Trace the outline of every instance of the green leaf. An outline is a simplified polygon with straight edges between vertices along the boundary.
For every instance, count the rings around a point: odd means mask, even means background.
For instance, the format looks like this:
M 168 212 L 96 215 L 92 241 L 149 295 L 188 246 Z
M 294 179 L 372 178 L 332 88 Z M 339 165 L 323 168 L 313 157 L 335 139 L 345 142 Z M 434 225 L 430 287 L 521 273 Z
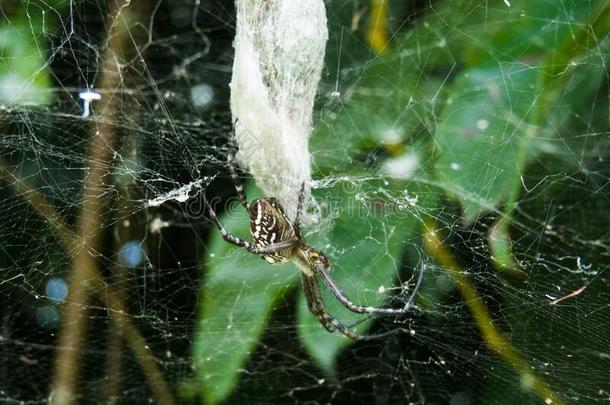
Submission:
M 608 5 L 598 2 L 596 8 L 586 3 L 570 4 L 570 12 L 566 13 L 551 2 L 545 2 L 540 9 L 532 9 L 529 3 L 511 2 L 511 16 L 521 16 L 518 20 L 496 24 L 493 16 L 485 20 L 485 35 L 478 35 L 480 40 L 465 47 L 465 62 L 469 64 L 481 63 L 491 56 L 494 61 L 504 60 L 516 51 L 521 55 L 526 51 L 523 46 L 536 45 L 526 49 L 531 53 L 537 52 L 536 58 L 544 62 L 539 66 L 501 65 L 502 68 L 484 68 L 472 69 L 476 73 L 486 70 L 500 78 L 501 83 L 496 80 L 464 80 L 472 71 L 466 71 L 462 76 L 462 86 L 458 83 L 450 90 L 451 96 L 468 104 L 470 95 L 459 94 L 470 85 L 479 86 L 474 92 L 479 93 L 463 118 L 463 125 L 471 125 L 471 111 L 487 104 L 480 96 L 481 85 L 496 89 L 500 86 L 506 87 L 502 101 L 488 97 L 493 104 L 491 118 L 498 124 L 506 139 L 503 149 L 501 137 L 495 136 L 497 143 L 492 139 L 461 143 L 462 150 L 455 150 L 451 141 L 446 126 L 440 125 L 441 156 L 451 159 L 454 152 L 466 161 L 471 157 L 472 170 L 462 172 L 466 178 L 447 170 L 446 160 L 440 163 L 445 165 L 441 172 L 449 182 L 457 183 L 457 188 L 451 187 L 450 194 L 461 194 L 467 222 L 483 211 L 504 203 L 504 217 L 491 229 L 488 239 L 495 265 L 500 269 L 518 271 L 519 267 L 512 255 L 510 225 L 513 207 L 521 192 L 520 176 L 525 167 L 527 154 L 541 153 L 550 148 L 565 148 L 569 150 L 565 155 L 571 158 L 574 150 L 584 149 L 578 142 L 591 142 L 575 135 L 549 147 L 548 139 L 560 132 L 581 132 L 574 124 L 572 129 L 564 128 L 571 123 L 582 123 L 582 116 L 593 116 L 595 110 L 607 115 L 607 103 L 595 101 L 595 94 L 605 73 L 602 64 L 583 63 L 582 60 L 603 58 L 603 42 L 593 48 L 590 44 L 598 41 L 595 33 L 603 32 L 608 24 Z M 579 22 L 574 30 L 566 23 L 538 34 L 537 14 L 542 12 L 549 15 L 558 14 L 557 22 L 567 18 Z M 547 141 L 531 142 L 538 125 L 555 128 L 555 133 L 546 134 Z M 443 120 L 462 108 L 451 98 L 452 105 L 444 113 Z M 523 109 L 515 108 L 515 100 L 518 95 L 523 101 Z M 462 162 L 457 158 L 449 164 L 458 169 Z M 485 188 L 484 182 L 494 183 L 493 187 Z M 502 49 L 501 55 L 494 54 L 494 49 Z M 582 51 L 589 49 L 589 55 L 581 56 Z M 515 127 L 515 120 L 524 120 Z M 518 71 L 529 68 L 529 73 Z M 471 181 L 472 187 L 463 188 Z M 586 131 L 596 131 L 591 126 Z M 491 121 L 485 118 L 480 123 Z M 509 132 L 516 128 L 514 135 Z M 598 130 L 603 131 L 603 124 Z
M 339 185 L 330 190 L 322 197 L 317 196 L 317 200 L 325 202 L 329 212 L 324 215 L 333 217 L 328 229 L 308 238 L 313 246 L 325 251 L 332 263 L 332 274 L 345 293 L 354 303 L 376 306 L 388 305 L 388 294 L 379 292 L 382 286 L 387 290 L 395 284 L 401 267 L 401 255 L 408 243 L 419 244 L 419 216 L 406 208 L 408 198 L 419 199 L 413 210 L 417 211 L 422 203 L 421 195 L 416 191 L 409 195 L 404 192 L 404 183 L 398 182 L 387 186 L 379 180 L 365 182 L 355 194 L 347 192 Z M 309 312 L 303 295 L 301 293 L 297 317 L 299 335 L 306 349 L 322 369 L 332 375 L 335 361 L 342 349 L 354 342 L 338 333 L 331 334 L 324 329 L 316 317 Z M 355 314 L 347 310 L 322 286 L 322 292 L 328 312 L 346 326 L 362 319 L 363 315 Z M 360 333 L 365 333 L 372 323 L 367 321 L 354 328 Z M 397 307 L 401 304 L 394 302 Z
M 242 367 L 260 339 L 275 302 L 290 288 L 294 286 L 299 271 L 291 264 L 274 267 L 257 256 L 253 255 L 224 241 L 217 230 L 213 227 L 212 234 L 206 253 L 208 272 L 201 291 L 200 313 L 194 347 L 193 355 L 197 378 L 201 393 L 207 403 L 214 404 L 226 399 L 238 381 Z M 228 209 L 230 215 L 221 215 L 220 220 L 230 232 L 244 237 L 249 240 L 249 219 L 245 210 L 240 207 L 236 210 Z M 254 191 L 251 186 L 248 190 L 249 197 L 253 197 Z
M 434 80 L 421 81 L 416 71 L 416 62 L 410 57 L 405 57 L 397 53 L 377 57 L 362 73 L 359 80 L 346 90 L 340 97 L 341 103 L 324 111 L 311 142 L 310 150 L 314 152 L 314 165 L 323 174 L 331 170 L 335 173 L 345 170 L 352 176 L 363 170 L 364 159 L 362 155 L 372 150 L 383 149 L 389 156 L 401 152 L 405 145 L 423 128 L 432 126 L 434 110 L 434 94 L 438 92 L 438 83 Z
M 465 221 L 470 222 L 482 213 L 508 201 L 518 186 L 525 162 L 530 139 L 535 133 L 535 128 L 529 125 L 536 111 L 540 92 L 537 82 L 538 74 L 536 68 L 520 64 L 507 65 L 470 69 L 460 74 L 449 92 L 448 104 L 443 111 L 435 137 L 438 152 L 437 173 L 446 191 L 461 203 Z
M 487 64 L 511 62 L 519 59 L 538 60 L 551 50 L 557 49 L 561 44 L 560 38 L 573 35 L 581 29 L 589 30 L 597 8 L 604 4 L 604 0 L 561 2 L 550 0 L 529 1 L 525 0 L 517 0 L 490 2 L 483 4 L 475 0 L 455 0 L 453 1 L 437 2 L 431 10 L 423 16 L 422 20 L 393 41 L 399 45 L 403 52 L 416 54 L 421 67 L 431 74 L 441 74 L 444 78 L 458 66 L 474 67 Z M 548 66 L 560 67 L 556 60 Z M 603 38 L 605 34 L 600 34 L 597 38 Z
M 325 111 L 310 143 L 318 178 L 330 173 L 335 175 L 345 173 L 353 180 L 338 184 L 315 198 L 327 207 L 323 217 L 333 219 L 326 224 L 331 228 L 319 232 L 309 238 L 313 246 L 325 251 L 333 263 L 333 275 L 353 302 L 377 306 L 388 304 L 388 294 L 378 293 L 380 286 L 391 287 L 397 279 L 405 250 L 409 243 L 418 244 L 422 214 L 417 211 L 432 202 L 423 200 L 422 195 L 433 196 L 430 192 L 419 194 L 419 185 L 411 183 L 406 191 L 404 181 L 394 181 L 390 184 L 379 179 L 379 174 L 405 179 L 426 170 L 425 163 L 430 161 L 426 140 L 419 140 L 415 136 L 431 127 L 440 85 L 436 79 L 421 80 L 420 62 L 408 53 L 393 52 L 377 57 L 360 72 L 359 80 L 339 95 L 341 103 Z M 299 335 L 306 349 L 322 369 L 332 375 L 335 362 L 342 349 L 353 342 L 342 335 L 328 333 L 308 310 L 304 296 L 300 293 L 297 320 Z M 322 291 L 328 311 L 347 326 L 364 317 L 348 311 L 322 286 Z M 380 153 L 391 159 L 380 159 L 372 165 L 366 155 Z M 354 328 L 358 333 L 366 334 L 372 322 L 365 322 Z M 374 180 L 362 182 L 353 179 L 359 175 L 373 176 Z M 412 208 L 408 202 L 419 199 Z
M 38 105 L 51 103 L 52 94 L 50 89 L 51 80 L 46 67 L 46 42 L 42 33 L 37 31 L 44 26 L 42 22 L 43 16 L 40 12 L 36 13 L 32 10 L 32 14 L 13 17 L 8 20 L 4 19 L 0 27 L 0 103 L 11 105 Z
M 462 57 L 464 62 L 470 66 L 475 66 L 487 63 L 510 61 L 517 60 L 527 54 L 538 56 L 556 48 L 562 43 L 557 39 L 573 35 L 574 27 L 587 26 L 589 15 L 596 5 L 596 1 L 576 2 L 558 2 L 554 0 L 541 0 L 533 2 L 526 0 L 511 0 L 509 8 L 504 2 L 499 2 L 492 6 L 480 8 L 478 24 L 466 25 L 465 35 L 461 35 L 465 46 Z M 545 21 L 544 29 L 541 29 L 541 21 Z M 447 13 L 455 13 L 454 8 Z M 461 9 L 468 13 L 470 9 Z M 471 38 L 478 38 L 474 42 Z
M 610 61 L 610 42 L 605 34 L 610 30 L 610 3 L 599 3 L 598 9 L 591 12 L 591 18 L 578 25 L 574 31 L 564 37 L 560 47 L 547 55 L 543 77 L 544 95 L 540 116 L 547 120 L 546 126 L 554 128 L 554 136 L 558 138 L 560 134 L 571 134 L 554 143 L 553 148 L 564 148 L 565 162 L 569 167 L 580 167 L 581 162 L 573 157 L 588 155 L 592 137 L 573 136 L 579 133 L 599 134 L 602 138 L 608 127 L 608 90 L 601 85 L 608 78 L 607 66 Z M 591 61 L 600 61 L 592 64 Z

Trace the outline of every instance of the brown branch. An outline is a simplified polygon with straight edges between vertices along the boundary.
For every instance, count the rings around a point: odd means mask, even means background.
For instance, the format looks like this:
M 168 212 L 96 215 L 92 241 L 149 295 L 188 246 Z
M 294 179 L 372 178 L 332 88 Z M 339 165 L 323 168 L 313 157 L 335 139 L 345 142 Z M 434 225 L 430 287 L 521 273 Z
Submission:
M 124 331 L 121 330 L 122 324 L 113 320 L 114 324 L 114 328 L 110 328 L 108 332 L 106 348 L 106 357 L 104 383 L 104 391 L 102 395 L 103 399 L 106 404 L 110 404 L 121 403 L 120 396 L 123 358 L 122 354 L 124 346 L 123 341 Z
M 139 365 L 152 390 L 156 403 L 172 404 L 174 402 L 168 386 L 163 379 L 162 374 L 154 358 L 148 351 L 146 342 L 136 327 L 126 315 L 126 307 L 122 299 L 103 279 L 98 269 L 94 267 L 88 277 L 93 283 L 94 292 L 98 295 L 100 300 L 109 308 L 113 322 L 120 324 L 120 328 L 123 332 L 123 337 L 134 354 L 135 358 Z M 18 195 L 26 200 L 49 224 L 67 252 L 71 253 L 77 249 L 79 244 L 77 235 L 73 233 L 53 207 L 48 202 L 44 196 L 29 186 L 18 176 L 13 173 L 8 163 L 0 158 L 0 177 L 8 184 L 13 186 L 16 190 Z
M 100 295 L 101 299 L 106 299 L 107 306 L 112 314 L 112 320 L 115 324 L 132 351 L 143 373 L 147 379 L 156 403 L 163 404 L 173 404 L 174 402 L 171 392 L 165 381 L 154 356 L 151 355 L 145 340 L 138 330 L 131 322 L 127 315 L 123 302 L 120 296 L 100 277 L 98 272 L 98 276 L 92 278 L 94 290 Z
M 43 218 L 47 220 L 54 230 L 55 234 L 69 252 L 76 247 L 76 237 L 53 207 L 48 203 L 45 197 L 30 187 L 18 176 L 13 173 L 8 163 L 4 159 L 0 158 L 0 179 L 4 180 L 7 184 L 12 185 L 16 190 L 17 194 L 28 202 Z
M 76 383 L 79 376 L 80 356 L 85 345 L 88 326 L 87 308 L 89 301 L 89 290 L 87 285 L 97 271 L 95 253 L 99 245 L 101 234 L 100 230 L 105 213 L 103 196 L 107 173 L 112 160 L 112 147 L 115 142 L 115 132 L 111 126 L 116 112 L 116 105 L 112 101 L 113 95 L 109 92 L 101 104 L 101 115 L 96 129 L 91 136 L 88 152 L 89 169 L 84 182 L 84 192 L 81 211 L 78 223 L 78 239 L 82 243 L 72 258 L 72 269 L 68 278 L 69 297 L 65 304 L 61 318 L 58 347 L 55 366 L 52 396 L 52 404 L 72 404 L 76 395 Z M 98 88 L 113 89 L 118 85 L 116 63 L 111 63 L 120 36 L 109 33 L 111 39 L 102 59 L 101 79 Z
M 105 382 L 104 398 L 107 404 L 115 403 L 120 396 L 122 362 L 123 339 L 126 334 L 124 325 L 125 321 L 117 322 L 115 317 L 112 317 L 114 323 L 114 327 L 108 329 L 107 344 L 106 349 Z M 118 287 L 127 281 L 127 277 L 125 269 L 119 264 L 114 266 L 112 279 L 109 283 L 108 287 L 113 289 L 123 301 L 125 296 Z M 124 240 L 118 238 L 114 244 L 114 251 L 118 251 Z
M 108 39 L 101 61 L 101 69 L 97 88 L 107 90 L 100 103 L 100 114 L 96 127 L 91 136 L 88 151 L 89 169 L 85 179 L 82 207 L 79 219 L 77 240 L 79 245 L 72 258 L 72 269 L 68 278 L 69 298 L 66 302 L 61 319 L 59 338 L 54 374 L 52 397 L 52 404 L 72 404 L 76 396 L 79 373 L 80 359 L 86 339 L 88 327 L 87 307 L 89 300 L 89 289 L 90 283 L 99 293 L 105 290 L 110 309 L 115 311 L 115 321 L 125 330 L 127 339 L 135 343 L 132 347 L 144 372 L 151 378 L 151 389 L 160 402 L 167 403 L 173 402 L 156 366 L 152 361 L 145 348 L 143 338 L 131 328 L 126 329 L 127 321 L 120 297 L 112 290 L 106 289 L 107 285 L 100 277 L 95 256 L 100 241 L 102 224 L 105 213 L 103 196 L 112 159 L 116 135 L 113 127 L 117 110 L 113 92 L 119 85 L 121 72 L 118 62 L 126 36 L 121 13 L 129 4 L 128 0 L 117 2 L 111 1 L 109 5 L 108 32 Z
M 107 338 L 105 372 L 105 387 L 103 395 L 107 404 L 120 402 L 120 397 L 123 357 L 123 338 L 130 333 L 124 326 L 125 322 L 130 322 L 126 316 L 124 322 L 114 322 L 114 328 L 109 328 Z M 117 190 L 119 195 L 116 201 L 116 213 L 113 246 L 113 252 L 118 252 L 129 240 L 140 239 L 141 235 L 137 234 L 137 227 L 131 226 L 125 226 L 123 219 L 132 217 L 133 207 L 132 200 L 129 196 L 130 187 L 126 185 L 118 185 Z M 112 279 L 108 281 L 109 286 L 119 297 L 123 302 L 126 298 L 125 287 L 129 282 L 129 273 L 119 259 L 112 267 Z M 140 337 L 135 337 L 135 341 L 146 344 Z M 153 385 L 151 380 L 148 381 Z
M 155 359 L 148 350 L 148 345 L 136 326 L 129 319 L 122 296 L 114 291 L 104 280 L 94 260 L 87 256 L 95 252 L 94 247 L 99 230 L 93 225 L 101 225 L 99 220 L 103 215 L 103 205 L 99 197 L 104 185 L 104 174 L 109 166 L 114 135 L 111 127 L 115 110 L 110 100 L 103 105 L 100 121 L 111 124 L 101 125 L 97 134 L 93 134 L 89 151 L 93 169 L 85 184 L 85 193 L 79 229 L 81 237 L 75 234 L 44 196 L 25 183 L 22 178 L 14 173 L 10 165 L 0 157 L 0 179 L 15 188 L 16 194 L 22 198 L 46 220 L 65 249 L 72 257 L 71 293 L 65 305 L 73 308 L 71 313 L 65 312 L 63 319 L 75 317 L 71 331 L 62 330 L 62 340 L 79 344 L 61 348 L 56 364 L 55 389 L 52 395 L 52 403 L 70 403 L 74 398 L 75 380 L 78 376 L 78 370 L 68 364 L 78 365 L 77 357 L 81 351 L 80 346 L 84 344 L 83 337 L 87 330 L 86 324 L 81 323 L 86 319 L 86 305 L 89 288 L 93 288 L 98 297 L 110 310 L 110 316 L 120 334 L 134 354 L 135 359 L 148 382 L 156 403 L 173 404 L 174 400 Z M 103 89 L 114 89 L 118 81 L 114 78 L 110 80 L 104 78 L 109 71 L 117 71 L 111 63 L 111 54 L 120 48 L 118 44 L 124 35 L 111 32 L 109 45 L 103 59 L 104 63 L 100 82 Z M 67 339 L 68 332 L 73 336 L 76 331 L 76 338 Z M 69 359 L 67 363 L 61 363 L 60 357 Z M 74 291 L 81 291 L 75 301 Z M 78 268 L 77 263 L 85 263 L 84 267 Z M 124 3 L 118 10 L 120 10 L 128 4 Z

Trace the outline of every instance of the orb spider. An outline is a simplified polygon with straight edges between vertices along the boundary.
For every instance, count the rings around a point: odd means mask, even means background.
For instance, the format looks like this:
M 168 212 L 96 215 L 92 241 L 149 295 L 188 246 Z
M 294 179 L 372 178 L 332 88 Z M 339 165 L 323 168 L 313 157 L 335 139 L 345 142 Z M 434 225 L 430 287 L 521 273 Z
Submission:
M 300 219 L 305 196 L 305 184 L 302 185 L 298 198 L 297 212 L 295 220 L 292 224 L 276 198 L 258 198 L 249 202 L 237 173 L 237 169 L 233 154 L 228 155 L 228 163 L 232 180 L 242 206 L 248 211 L 250 219 L 250 228 L 253 244 L 229 233 L 217 218 L 214 210 L 204 194 L 203 198 L 211 220 L 219 230 L 224 240 L 258 255 L 271 264 L 280 264 L 292 260 L 300 270 L 304 292 L 309 310 L 329 333 L 337 331 L 350 338 L 360 340 L 384 336 L 389 333 L 364 337 L 351 329 L 356 325 L 370 318 L 372 314 L 387 315 L 401 315 L 409 312 L 422 284 L 425 266 L 422 266 L 415 287 L 402 308 L 381 308 L 354 304 L 341 290 L 330 274 L 331 264 L 327 256 L 311 246 L 303 239 L 300 229 Z M 367 318 L 349 327 L 344 325 L 327 312 L 317 278 L 320 277 L 330 292 L 350 311 L 361 314 L 370 314 Z

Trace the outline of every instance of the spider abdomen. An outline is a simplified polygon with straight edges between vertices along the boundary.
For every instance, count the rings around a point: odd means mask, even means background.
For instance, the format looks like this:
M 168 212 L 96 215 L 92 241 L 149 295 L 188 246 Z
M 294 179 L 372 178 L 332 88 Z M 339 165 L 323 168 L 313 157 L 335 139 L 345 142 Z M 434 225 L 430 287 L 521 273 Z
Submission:
M 292 224 L 286 216 L 281 205 L 275 198 L 262 198 L 253 200 L 250 206 L 250 230 L 254 244 L 258 247 L 262 247 L 292 239 L 295 233 Z M 280 251 L 261 255 L 261 257 L 271 264 L 277 264 L 284 263 L 290 259 L 292 255 L 292 249 L 286 249 Z

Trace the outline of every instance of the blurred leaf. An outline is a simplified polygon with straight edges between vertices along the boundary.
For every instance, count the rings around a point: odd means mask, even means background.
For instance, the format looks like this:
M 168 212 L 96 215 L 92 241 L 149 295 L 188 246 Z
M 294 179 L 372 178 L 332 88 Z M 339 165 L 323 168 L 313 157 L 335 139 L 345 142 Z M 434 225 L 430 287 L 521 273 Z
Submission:
M 383 54 L 387 52 L 390 41 L 390 34 L 388 28 L 388 4 L 383 0 L 371 0 L 368 12 L 367 25 L 365 32 L 365 37 L 371 48 L 377 54 Z
M 496 268 L 511 272 L 513 276 L 521 276 L 524 274 L 520 272 L 520 268 L 513 256 L 512 248 L 513 244 L 510 235 L 510 214 L 507 214 L 506 216 L 496 221 L 489 231 L 487 241 L 492 253 L 491 259 L 492 259 Z M 517 200 L 511 199 L 511 203 Z
M 597 15 L 595 11 L 604 1 L 586 1 L 558 2 L 554 0 L 529 1 L 525 0 L 516 0 L 481 3 L 475 0 L 457 0 L 436 3 L 419 22 L 409 29 L 403 36 L 396 39 L 403 52 L 416 55 L 422 67 L 431 74 L 438 73 L 446 77 L 457 66 L 475 67 L 492 63 L 512 62 L 516 60 L 536 60 L 544 57 L 548 52 L 558 48 L 562 44 L 558 39 L 570 35 L 588 25 Z
M 438 150 L 437 172 L 447 192 L 461 203 L 466 222 L 471 222 L 483 212 L 491 210 L 509 199 L 520 181 L 529 142 L 535 131 L 529 124 L 536 109 L 536 101 L 540 94 L 537 85 L 538 71 L 530 66 L 518 64 L 469 69 L 460 74 L 449 92 L 448 104 L 443 111 L 435 138 Z
M 369 45 L 364 38 L 365 20 L 362 11 L 362 7 L 366 7 L 365 3 L 359 5 L 350 0 L 337 0 L 333 3 L 332 12 L 327 13 L 329 36 L 325 56 L 325 64 L 328 68 L 326 84 L 333 87 L 346 83 L 351 83 L 360 77 L 362 64 L 368 62 L 373 55 Z
M 548 121 L 547 125 L 557 129 L 556 134 L 565 134 L 570 135 L 552 145 L 556 148 L 566 147 L 571 150 L 577 150 L 576 156 L 586 155 L 591 143 L 591 137 L 580 137 L 571 135 L 584 131 L 591 133 L 607 131 L 608 125 L 608 90 L 600 86 L 608 76 L 607 66 L 610 61 L 610 39 L 607 34 L 610 30 L 610 3 L 598 3 L 598 8 L 591 13 L 591 17 L 579 25 L 562 39 L 561 46 L 548 54 L 542 79 L 545 90 L 544 99 L 540 106 L 545 109 L 539 114 Z M 581 164 L 574 161 L 574 153 L 570 153 L 569 164 Z
M 325 172 L 332 169 L 335 173 L 342 168 L 348 170 L 353 175 L 363 168 L 357 166 L 359 155 L 371 149 L 380 148 L 390 155 L 400 152 L 406 143 L 424 128 L 432 126 L 434 110 L 434 97 L 438 90 L 438 82 L 421 80 L 415 68 L 417 63 L 410 58 L 401 56 L 397 51 L 379 57 L 367 67 L 358 81 L 339 96 L 341 104 L 324 112 L 311 140 L 310 150 L 314 151 L 314 162 L 319 171 Z
M 316 199 L 328 202 L 329 215 L 333 218 L 329 233 L 318 233 L 309 238 L 313 246 L 326 252 L 332 263 L 332 274 L 347 296 L 354 302 L 362 305 L 381 306 L 388 305 L 388 294 L 379 292 L 380 287 L 388 288 L 395 285 L 401 267 L 402 255 L 407 244 L 419 244 L 419 233 L 420 215 L 408 208 L 407 195 L 403 190 L 404 183 L 397 183 L 389 186 L 377 181 L 371 181 L 363 184 L 356 194 L 349 193 L 339 185 L 327 191 L 326 196 Z M 332 375 L 335 361 L 341 350 L 354 341 L 338 333 L 328 333 L 308 310 L 304 294 L 300 294 L 297 320 L 299 335 L 306 349 L 322 369 Z M 322 286 L 323 295 L 328 312 L 347 326 L 366 317 L 348 311 Z M 421 193 L 413 192 L 409 197 L 419 199 L 413 209 L 417 210 L 426 205 Z M 354 329 L 364 335 L 372 322 L 366 321 Z M 397 300 L 393 305 L 399 307 L 403 301 Z
M 580 56 L 593 56 L 596 62 L 591 65 L 597 65 L 598 58 L 608 60 L 608 54 L 604 50 L 603 42 L 607 45 L 607 36 L 610 29 L 610 3 L 603 1 L 595 1 L 593 2 L 580 2 L 577 7 L 570 3 L 571 8 L 579 8 L 578 12 L 570 8 L 572 19 L 579 15 L 580 21 L 572 26 L 566 27 L 562 36 L 558 36 L 553 43 L 554 47 L 548 50 L 546 69 L 544 80 L 553 80 L 557 77 L 566 78 L 565 72 L 568 66 L 581 64 L 574 60 Z
M 575 26 L 585 23 L 595 5 L 595 1 L 558 2 L 554 0 L 544 0 L 535 2 L 524 0 L 511 0 L 509 6 L 502 2 L 482 7 L 484 14 L 480 20 L 480 24 L 467 26 L 464 37 L 477 37 L 476 41 L 469 40 L 465 42 L 464 60 L 468 65 L 473 66 L 491 62 L 508 61 L 514 61 L 526 54 L 535 55 L 541 55 L 559 47 L 560 43 L 557 39 L 571 34 Z
M 589 60 L 607 59 L 610 41 L 597 41 L 594 37 L 602 30 L 601 25 L 607 30 L 609 26 L 610 6 L 601 4 L 597 11 L 593 13 L 594 26 L 589 26 L 586 20 L 573 32 L 566 32 L 562 45 L 550 53 L 544 66 L 544 73 L 541 77 L 543 89 L 541 100 L 537 102 L 537 112 L 535 116 L 538 120 L 531 123 L 536 126 L 541 125 L 554 128 L 553 137 L 537 143 L 535 153 L 543 153 L 551 150 L 558 151 L 565 148 L 566 163 L 579 167 L 582 161 L 573 157 L 589 155 L 588 149 L 594 150 L 598 147 L 595 132 L 603 133 L 607 127 L 608 97 L 599 94 L 600 85 L 607 75 L 605 64 L 588 63 Z M 492 252 L 492 258 L 497 267 L 504 269 L 518 270 L 519 266 L 513 258 L 510 231 L 511 212 L 520 195 L 521 185 L 517 183 L 511 195 L 506 201 L 504 217 L 493 226 L 488 235 L 488 242 Z M 584 132 L 590 134 L 584 137 L 572 135 Z M 582 117 L 587 117 L 585 128 Z M 558 138 L 558 142 L 554 142 L 552 138 Z M 564 133 L 569 136 L 559 136 Z
M 217 229 L 214 226 L 211 230 L 212 235 L 205 255 L 209 258 L 207 263 L 208 271 L 201 292 L 200 312 L 193 353 L 198 381 L 201 386 L 201 391 L 207 403 L 214 404 L 224 400 L 232 391 L 238 380 L 243 365 L 254 349 L 263 332 L 274 303 L 297 281 L 298 272 L 292 264 L 277 266 L 273 266 L 263 260 L 259 256 L 253 255 L 224 241 Z M 249 219 L 246 212 L 240 205 L 237 210 L 227 209 L 228 213 L 221 215 L 220 220 L 230 232 L 250 240 L 249 231 Z M 249 187 L 247 191 L 249 198 L 255 197 L 254 187 Z
M 47 59 L 46 41 L 40 29 L 45 26 L 42 22 L 43 15 L 34 13 L 27 16 L 23 15 L 5 20 L 0 24 L 0 103 L 11 105 L 37 105 L 50 103 L 52 94 L 50 90 L 51 80 L 46 67 Z

